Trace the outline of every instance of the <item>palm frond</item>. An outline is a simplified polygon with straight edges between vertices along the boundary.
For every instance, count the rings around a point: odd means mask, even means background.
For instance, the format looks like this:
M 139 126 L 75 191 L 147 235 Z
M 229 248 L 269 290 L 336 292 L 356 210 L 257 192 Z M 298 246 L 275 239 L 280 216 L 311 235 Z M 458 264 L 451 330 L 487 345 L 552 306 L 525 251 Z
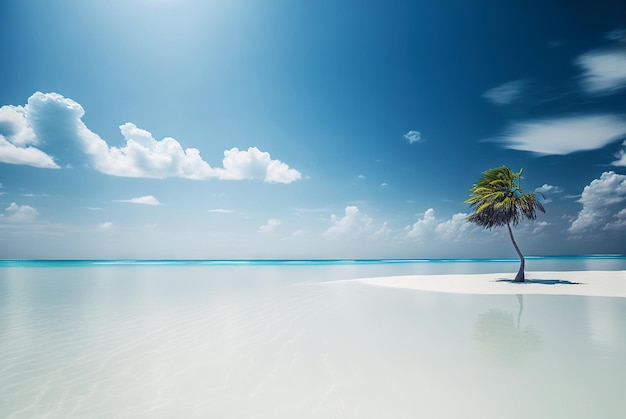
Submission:
M 546 211 L 534 192 L 529 194 L 523 192 L 520 187 L 521 170 L 517 173 L 512 172 L 510 168 L 506 166 L 486 170 L 471 189 L 470 197 L 466 200 L 473 212 L 466 220 L 490 229 L 491 228 L 509 224 L 517 225 L 523 218 L 536 219 L 536 210 L 544 212 Z

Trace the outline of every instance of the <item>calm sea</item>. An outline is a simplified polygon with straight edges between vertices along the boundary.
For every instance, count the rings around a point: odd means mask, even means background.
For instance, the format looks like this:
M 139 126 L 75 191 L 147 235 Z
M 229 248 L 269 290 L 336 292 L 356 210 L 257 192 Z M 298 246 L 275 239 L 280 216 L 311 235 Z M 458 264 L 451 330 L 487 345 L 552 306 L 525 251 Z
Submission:
M 519 264 L 514 260 L 383 260 L 379 261 L 0 261 L 0 418 L 525 418 L 626 418 L 626 398 L 622 395 L 626 368 L 626 298 L 531 295 L 515 296 L 446 294 L 376 287 L 339 280 L 386 275 L 510 272 L 513 277 Z M 597 256 L 593 257 L 527 258 L 527 270 L 626 270 L 626 257 Z

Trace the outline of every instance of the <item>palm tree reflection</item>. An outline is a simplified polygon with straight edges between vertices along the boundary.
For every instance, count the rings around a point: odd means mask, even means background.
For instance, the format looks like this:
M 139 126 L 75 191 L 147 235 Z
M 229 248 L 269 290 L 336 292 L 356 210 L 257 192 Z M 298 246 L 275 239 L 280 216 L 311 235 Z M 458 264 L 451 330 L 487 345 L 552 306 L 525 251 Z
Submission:
M 519 312 L 515 320 L 513 313 L 498 309 L 491 309 L 481 314 L 476 321 L 474 329 L 474 339 L 483 350 L 495 361 L 499 363 L 511 364 L 520 362 L 531 353 L 539 348 L 541 344 L 541 337 L 539 331 L 529 325 L 522 329 L 520 325 L 524 307 L 522 295 L 517 295 L 519 306 Z

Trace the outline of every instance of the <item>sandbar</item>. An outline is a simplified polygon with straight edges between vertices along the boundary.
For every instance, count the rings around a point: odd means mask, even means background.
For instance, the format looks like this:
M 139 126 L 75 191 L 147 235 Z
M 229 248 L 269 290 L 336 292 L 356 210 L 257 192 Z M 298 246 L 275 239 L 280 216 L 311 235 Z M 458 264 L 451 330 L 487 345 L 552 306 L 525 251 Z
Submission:
M 535 271 L 526 271 L 526 283 L 513 283 L 514 273 L 460 274 L 426 275 L 414 275 L 366 278 L 354 280 L 367 285 L 425 291 L 464 294 L 536 294 L 604 297 L 617 297 L 626 298 L 626 271 L 553 271 L 549 272 Z

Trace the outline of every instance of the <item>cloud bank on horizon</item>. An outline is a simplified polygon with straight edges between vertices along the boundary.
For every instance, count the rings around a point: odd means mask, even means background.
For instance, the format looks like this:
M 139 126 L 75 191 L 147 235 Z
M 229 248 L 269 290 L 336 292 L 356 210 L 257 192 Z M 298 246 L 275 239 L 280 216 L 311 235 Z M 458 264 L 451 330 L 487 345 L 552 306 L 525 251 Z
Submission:
M 124 177 L 153 178 L 177 177 L 198 180 L 216 179 L 225 180 L 260 180 L 271 183 L 291 183 L 302 178 L 301 173 L 278 160 L 273 160 L 269 154 L 254 147 L 242 151 L 236 148 L 224 151 L 223 168 L 214 168 L 201 158 L 199 149 L 191 148 L 184 149 L 178 141 L 170 137 L 159 140 L 154 139 L 151 133 L 129 122 L 120 125 L 120 131 L 126 142 L 124 147 L 110 146 L 82 122 L 85 112 L 80 104 L 59 94 L 35 92 L 24 106 L 5 105 L 0 108 L 0 162 L 33 166 L 38 168 L 59 169 L 58 159 L 43 150 L 64 146 L 74 148 L 86 158 L 76 163 L 86 165 L 105 174 Z M 70 167 L 74 162 L 65 164 Z

